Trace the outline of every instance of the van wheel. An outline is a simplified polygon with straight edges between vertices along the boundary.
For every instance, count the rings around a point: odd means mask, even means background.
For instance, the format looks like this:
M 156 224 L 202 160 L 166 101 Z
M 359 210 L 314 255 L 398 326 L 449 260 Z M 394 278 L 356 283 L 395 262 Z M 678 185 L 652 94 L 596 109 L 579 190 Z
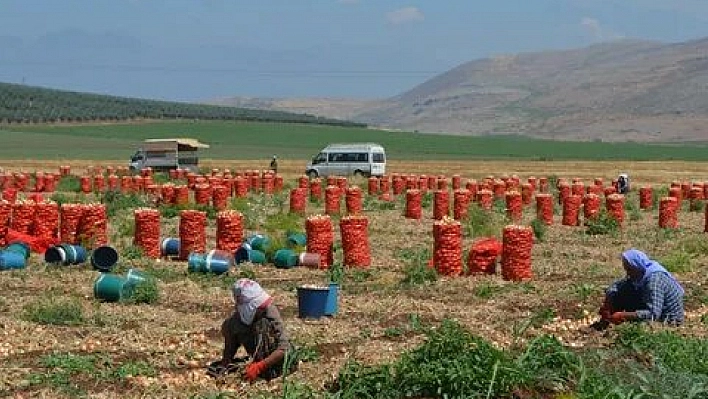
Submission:
M 306 173 L 307 175 L 310 179 L 314 179 L 318 177 L 318 175 L 317 171 L 313 170 L 311 170 Z
M 366 173 L 365 173 L 360 170 L 355 170 L 354 175 L 354 176 L 359 178 L 366 177 Z

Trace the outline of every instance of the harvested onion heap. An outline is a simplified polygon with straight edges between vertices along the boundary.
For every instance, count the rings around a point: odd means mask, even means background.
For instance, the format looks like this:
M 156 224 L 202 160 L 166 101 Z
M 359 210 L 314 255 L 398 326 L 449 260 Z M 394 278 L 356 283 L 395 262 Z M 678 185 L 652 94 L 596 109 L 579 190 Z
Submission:
M 449 200 L 449 192 L 445 189 L 441 189 L 434 192 L 433 217 L 436 220 L 440 220 L 444 218 L 449 216 L 449 207 L 450 209 Z
M 32 234 L 32 229 L 35 218 L 35 202 L 29 200 L 17 201 L 12 205 L 13 209 L 10 228 L 22 234 Z
M 291 189 L 290 195 L 289 208 L 290 213 L 300 214 L 301 215 L 305 214 L 306 209 L 307 197 L 307 190 L 304 188 L 298 188 L 300 187 Z
M 226 210 L 218 213 L 216 221 L 217 225 L 216 238 L 216 248 L 219 250 L 225 250 L 232 253 L 240 247 L 243 240 L 244 233 L 243 222 L 243 216 L 240 212 L 233 210 Z
M 7 245 L 6 238 L 7 233 L 9 228 L 9 222 L 11 217 L 12 211 L 12 206 L 9 202 L 4 200 L 0 200 L 0 247 Z
M 306 247 L 308 253 L 315 253 L 320 255 L 320 269 L 327 269 L 333 262 L 333 249 L 334 237 L 331 219 L 328 215 L 316 215 L 306 218 L 306 232 L 307 242 Z
M 179 231 L 180 244 L 179 259 L 186 260 L 191 252 L 205 253 L 206 249 L 206 212 L 194 210 L 184 210 L 180 212 Z
M 502 243 L 493 238 L 482 238 L 473 242 L 469 252 L 467 261 L 468 271 L 467 269 L 468 274 L 495 274 L 497 259 L 501 253 L 502 249 Z
M 418 220 L 422 218 L 422 195 L 421 191 L 416 189 L 407 190 L 406 195 L 406 204 L 405 217 L 411 219 L 416 219 Z
M 44 238 L 50 241 L 54 241 L 58 237 L 59 225 L 59 207 L 57 203 L 52 201 L 36 202 L 34 218 L 35 217 L 33 225 L 33 235 Z
M 342 243 L 344 263 L 346 266 L 357 267 L 369 267 L 371 264 L 371 258 L 368 234 L 368 220 L 365 216 L 355 215 L 351 215 L 342 218 L 339 223 Z
M 503 233 L 502 266 L 502 277 L 506 280 L 516 281 L 529 279 L 533 278 L 531 266 L 531 253 L 533 245 L 533 229 L 529 226 L 509 225 L 504 228 Z
M 82 204 L 72 204 L 66 203 L 61 205 L 60 220 L 60 240 L 62 243 L 73 244 L 79 244 L 78 232 L 80 223 L 82 218 L 85 206 Z
M 160 257 L 161 252 L 160 241 L 160 214 L 158 210 L 149 208 L 139 208 L 134 211 L 135 228 L 134 239 L 134 245 L 142 249 L 144 254 L 148 257 L 156 259 Z
M 341 190 L 338 186 L 330 185 L 325 188 L 325 213 L 328 215 L 335 215 L 340 213 L 341 194 Z
M 434 266 L 439 274 L 451 276 L 457 276 L 461 275 L 463 271 L 462 262 L 462 227 L 460 222 L 446 216 L 433 224 L 433 235 L 434 241 L 433 262 Z
M 463 220 L 468 218 L 468 212 L 469 206 L 471 199 L 471 195 L 469 190 L 465 189 L 459 189 L 454 191 L 453 196 L 453 218 L 456 220 Z
M 353 186 L 345 189 L 345 201 L 347 212 L 348 214 L 353 215 L 362 213 L 363 207 L 363 191 L 357 186 Z
M 78 228 L 78 239 L 89 249 L 104 245 L 108 242 L 107 230 L 108 226 L 106 207 L 104 204 L 93 203 L 84 205 L 83 213 Z

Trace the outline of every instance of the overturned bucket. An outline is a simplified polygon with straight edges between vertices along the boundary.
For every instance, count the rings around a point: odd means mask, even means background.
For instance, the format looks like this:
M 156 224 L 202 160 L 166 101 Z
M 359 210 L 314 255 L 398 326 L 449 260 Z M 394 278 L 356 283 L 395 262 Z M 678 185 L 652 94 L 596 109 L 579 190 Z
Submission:
M 287 235 L 287 242 L 290 247 L 304 247 L 307 243 L 307 239 L 305 234 L 304 233 L 296 232 L 292 232 Z
M 125 278 L 125 291 L 130 294 L 134 291 L 135 287 L 148 280 L 150 277 L 143 272 L 137 269 L 131 268 L 127 271 Z
M 193 252 L 188 256 L 188 271 L 193 272 L 211 273 L 220 274 L 227 273 L 233 262 L 233 258 L 228 251 L 213 250 L 206 254 Z
M 107 246 L 102 246 L 93 250 L 91 257 L 91 263 L 93 268 L 100 271 L 105 272 L 111 271 L 114 265 L 118 262 L 119 256 L 117 251 L 113 247 Z
M 175 256 L 179 256 L 180 242 L 179 238 L 170 237 L 162 240 L 161 245 L 161 250 L 162 256 L 168 257 Z
M 298 257 L 298 265 L 313 268 L 318 268 L 320 264 L 321 255 L 317 253 L 313 253 L 303 252 Z
M 234 260 L 236 264 L 240 264 L 246 262 L 250 262 L 256 264 L 264 264 L 266 260 L 266 256 L 264 252 L 256 249 L 251 249 L 249 245 L 244 244 L 235 251 L 234 256 Z
M 0 270 L 24 269 L 26 265 L 26 259 L 21 253 L 4 250 L 0 252 Z
M 4 251 L 17 253 L 22 255 L 25 260 L 29 258 L 31 253 L 31 249 L 29 245 L 22 241 L 16 241 L 9 244 Z
M 276 251 L 274 255 L 274 263 L 276 267 L 284 269 L 289 269 L 297 266 L 299 258 L 297 254 L 293 250 L 284 248 Z
M 44 255 L 44 259 L 46 263 L 53 264 L 66 264 L 66 252 L 62 246 L 57 245 L 50 247 L 45 251 Z
M 80 264 L 86 262 L 87 258 L 87 252 L 85 248 L 79 245 L 61 244 L 60 246 L 63 248 L 66 254 L 66 259 L 65 264 L 69 265 L 73 265 Z
M 256 234 L 249 237 L 246 242 L 250 245 L 251 248 L 260 251 L 265 252 L 270 248 L 271 242 L 269 237 L 262 234 Z
M 101 273 L 94 283 L 94 295 L 96 299 L 107 302 L 117 302 L 129 296 L 128 286 L 126 288 L 126 279 L 123 277 L 118 275 L 107 273 Z

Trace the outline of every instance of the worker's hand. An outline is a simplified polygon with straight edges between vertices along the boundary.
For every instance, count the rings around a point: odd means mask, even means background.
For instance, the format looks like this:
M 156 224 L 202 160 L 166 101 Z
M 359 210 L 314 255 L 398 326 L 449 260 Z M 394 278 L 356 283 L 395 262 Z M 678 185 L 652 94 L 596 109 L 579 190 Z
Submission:
M 614 312 L 610 317 L 610 321 L 614 324 L 620 324 L 628 320 L 626 312 L 620 312 L 622 311 L 618 312 Z
M 266 370 L 267 366 L 262 360 L 258 362 L 253 362 L 246 366 L 245 373 L 245 378 L 250 382 L 255 381 L 262 372 Z
M 603 320 L 610 320 L 612 314 L 612 310 L 610 305 L 608 304 L 610 303 L 605 302 L 602 306 L 599 311 L 599 314 Z

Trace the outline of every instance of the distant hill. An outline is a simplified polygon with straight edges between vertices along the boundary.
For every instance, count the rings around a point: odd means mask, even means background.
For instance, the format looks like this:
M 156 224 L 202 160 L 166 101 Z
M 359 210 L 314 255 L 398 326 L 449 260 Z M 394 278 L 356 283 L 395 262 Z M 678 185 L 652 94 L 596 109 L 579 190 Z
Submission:
M 0 123 L 13 124 L 27 123 L 117 121 L 136 119 L 180 119 L 225 120 L 281 122 L 306 123 L 343 126 L 366 126 L 362 124 L 324 117 L 283 111 L 274 111 L 210 105 L 151 100 L 66 91 L 14 84 L 0 83 Z
M 277 110 L 296 110 L 322 116 L 345 118 L 379 127 L 438 133 L 469 135 L 519 134 L 554 139 L 620 141 L 708 141 L 708 39 L 673 44 L 628 40 L 596 45 L 580 49 L 507 55 L 468 62 L 433 78 L 395 97 L 379 101 L 365 102 L 287 99 L 249 102 L 254 108 Z

